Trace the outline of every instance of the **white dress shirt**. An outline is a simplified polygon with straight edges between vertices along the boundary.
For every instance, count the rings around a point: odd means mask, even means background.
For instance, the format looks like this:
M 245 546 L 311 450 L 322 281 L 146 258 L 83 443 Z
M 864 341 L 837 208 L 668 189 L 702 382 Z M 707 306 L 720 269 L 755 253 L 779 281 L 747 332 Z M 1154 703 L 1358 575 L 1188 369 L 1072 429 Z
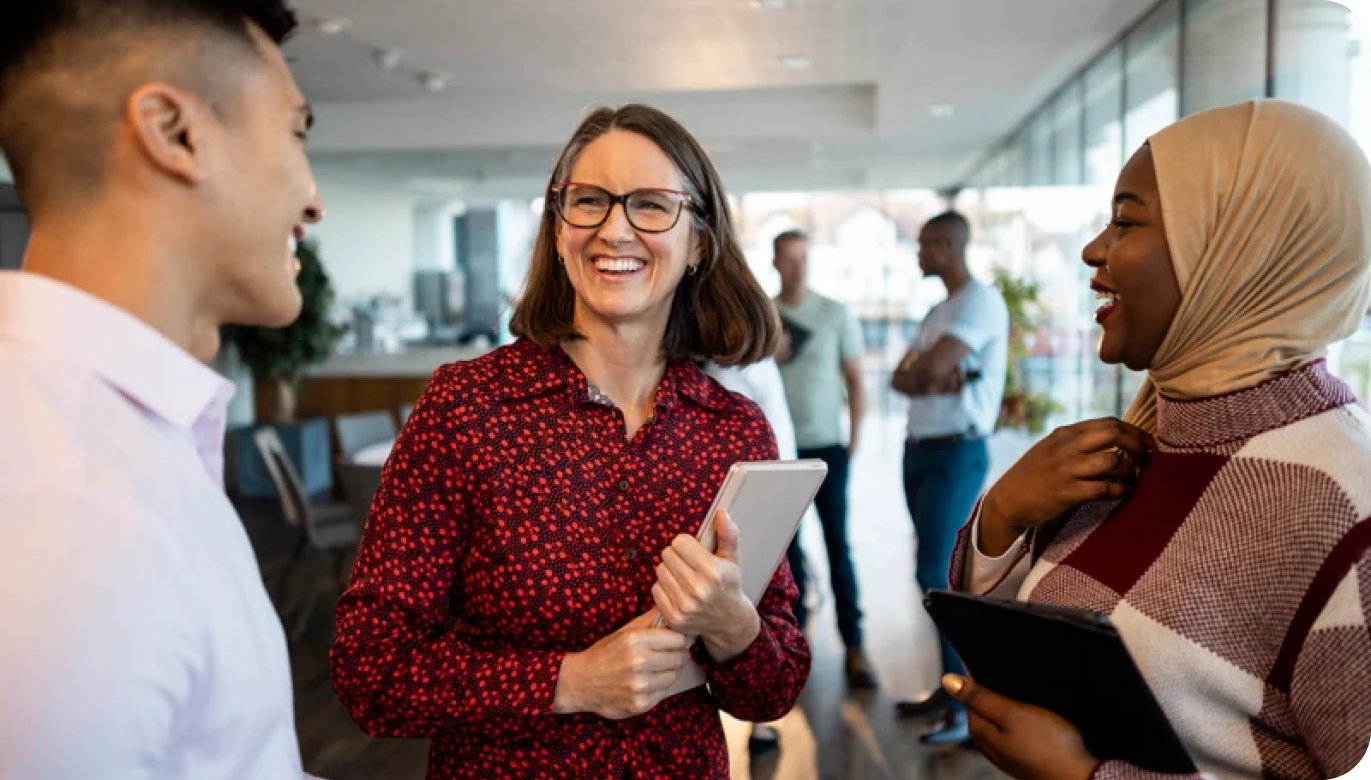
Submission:
M 225 410 L 233 387 L 209 369 L 135 318 L 75 289 L 34 275 L 0 271 L 0 626 L 0 779 L 13 780 L 297 780 L 302 774 L 295 731 L 289 658 L 282 628 L 267 596 L 249 540 L 221 486 Z
M 969 593 L 976 595 L 992 595 L 1008 599 L 1016 599 L 1032 567 L 1032 561 L 1028 551 L 1026 534 L 1020 536 L 1010 548 L 998 557 L 990 557 L 980 549 L 980 516 L 978 511 L 973 519 L 969 535 L 969 540 L 963 586 Z
M 771 426 L 776 439 L 781 460 L 796 460 L 796 436 L 779 367 L 774 359 L 768 358 L 758 363 L 742 367 L 724 367 L 711 363 L 705 365 L 705 372 L 727 390 L 744 396 L 758 405 Z

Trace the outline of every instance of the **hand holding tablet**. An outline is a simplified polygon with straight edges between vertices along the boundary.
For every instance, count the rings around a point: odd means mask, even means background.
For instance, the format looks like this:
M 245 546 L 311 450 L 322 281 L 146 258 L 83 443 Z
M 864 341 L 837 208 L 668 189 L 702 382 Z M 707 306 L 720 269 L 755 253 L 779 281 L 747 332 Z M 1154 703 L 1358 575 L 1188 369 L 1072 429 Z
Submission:
M 717 625 L 738 614 L 745 621 L 757 621 L 755 605 L 759 603 L 797 531 L 799 524 L 826 476 L 828 467 L 821 461 L 798 461 L 738 463 L 731 469 L 694 539 L 680 538 L 665 552 L 654 596 L 668 623 L 680 616 L 680 625 L 695 629 Z M 740 626 L 730 625 L 706 641 L 709 652 L 737 655 L 734 650 L 745 651 L 757 632 L 751 623 Z M 692 662 L 686 666 L 670 693 L 678 693 L 705 684 L 705 672 Z M 745 610 L 728 602 L 739 590 L 754 608 Z M 718 523 L 721 518 L 736 529 L 736 541 L 728 538 L 733 532 Z M 705 597 L 710 595 L 713 609 L 701 607 Z M 664 594 L 667 606 L 678 614 L 671 615 L 658 592 Z M 671 575 L 667 583 L 663 571 Z

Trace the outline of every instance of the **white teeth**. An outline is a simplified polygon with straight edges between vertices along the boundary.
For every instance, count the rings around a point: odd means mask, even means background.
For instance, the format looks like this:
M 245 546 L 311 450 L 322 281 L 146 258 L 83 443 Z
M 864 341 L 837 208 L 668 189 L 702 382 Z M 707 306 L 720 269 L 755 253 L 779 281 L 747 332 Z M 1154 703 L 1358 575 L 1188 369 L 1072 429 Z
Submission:
M 644 261 L 633 259 L 599 259 L 595 261 L 596 268 L 601 271 L 612 272 L 634 272 L 642 269 L 645 265 Z
M 295 256 L 298 248 L 298 240 L 292 235 L 288 241 L 290 256 L 293 257 Z
M 1105 300 L 1112 304 L 1119 302 L 1120 296 L 1116 292 L 1101 290 L 1096 290 L 1096 298 L 1099 300 Z

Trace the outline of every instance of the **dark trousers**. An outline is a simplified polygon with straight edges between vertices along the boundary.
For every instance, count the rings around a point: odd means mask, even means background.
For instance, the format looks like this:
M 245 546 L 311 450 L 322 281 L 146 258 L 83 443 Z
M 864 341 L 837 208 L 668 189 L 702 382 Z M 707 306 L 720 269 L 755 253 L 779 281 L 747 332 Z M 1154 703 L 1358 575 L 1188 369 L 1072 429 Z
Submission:
M 903 463 L 903 479 L 907 503 L 917 538 L 916 579 L 923 592 L 948 589 L 950 564 L 958 533 L 968 521 L 977 497 L 983 486 L 989 466 L 989 455 L 986 439 L 980 438 L 953 442 L 926 444 L 907 443 Z M 940 636 L 943 673 L 965 675 L 964 666 L 945 637 Z
M 839 631 L 847 648 L 862 648 L 861 614 L 857 581 L 847 538 L 848 491 L 850 456 L 845 446 L 837 446 L 798 451 L 799 459 L 821 459 L 828 465 L 828 474 L 815 499 L 815 506 L 821 522 L 829 564 L 831 586 L 834 594 Z M 800 603 L 796 615 L 803 627 L 807 616 L 805 603 L 806 579 L 804 559 L 797 540 L 790 548 L 787 556 L 800 591 Z

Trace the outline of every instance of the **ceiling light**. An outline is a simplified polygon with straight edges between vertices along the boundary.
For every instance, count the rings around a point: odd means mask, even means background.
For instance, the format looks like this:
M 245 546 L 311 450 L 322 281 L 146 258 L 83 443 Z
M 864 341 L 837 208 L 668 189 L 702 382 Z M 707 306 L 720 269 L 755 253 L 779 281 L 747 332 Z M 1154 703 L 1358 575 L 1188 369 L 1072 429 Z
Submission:
M 764 10 L 783 10 L 795 6 L 799 4 L 799 0 L 752 0 L 752 4 L 755 9 Z
M 402 58 L 402 54 L 399 50 L 393 49 L 379 49 L 374 54 L 375 62 L 381 69 L 389 71 L 394 70 L 400 65 Z
M 954 109 L 952 105 L 945 103 L 936 103 L 930 105 L 928 109 L 930 116 L 937 119 L 947 119 L 952 117 L 954 113 Z
M 318 32 L 326 36 L 335 36 L 339 35 L 352 27 L 353 23 L 351 19 L 340 18 L 338 19 L 322 20 L 317 22 L 315 26 Z
M 423 74 L 420 78 L 421 82 L 428 91 L 436 93 L 443 91 L 448 85 L 450 78 L 447 74 L 442 74 L 431 73 Z
M 811 61 L 809 56 L 801 54 L 791 54 L 782 56 L 778 58 L 777 62 L 780 67 L 790 70 L 802 70 L 810 67 Z

